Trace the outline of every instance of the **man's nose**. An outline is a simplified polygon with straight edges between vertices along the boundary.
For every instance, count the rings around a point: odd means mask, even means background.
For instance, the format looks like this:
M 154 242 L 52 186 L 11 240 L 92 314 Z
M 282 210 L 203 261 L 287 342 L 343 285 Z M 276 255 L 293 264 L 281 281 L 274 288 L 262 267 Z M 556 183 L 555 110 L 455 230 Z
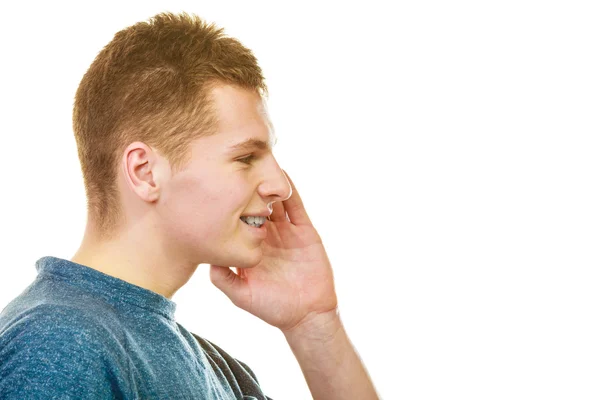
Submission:
M 262 183 L 259 192 L 261 196 L 269 198 L 269 202 L 284 201 L 290 198 L 292 194 L 292 188 L 285 174 L 275 160 L 273 167 L 266 178 Z

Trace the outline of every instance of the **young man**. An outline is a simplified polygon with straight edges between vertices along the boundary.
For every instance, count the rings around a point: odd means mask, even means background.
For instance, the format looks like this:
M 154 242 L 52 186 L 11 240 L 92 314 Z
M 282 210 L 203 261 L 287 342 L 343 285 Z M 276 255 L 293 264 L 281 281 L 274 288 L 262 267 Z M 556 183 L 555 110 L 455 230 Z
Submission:
M 314 399 L 376 399 L 376 392 L 344 329 L 338 313 L 332 269 L 322 243 L 289 176 L 281 170 L 272 153 L 273 135 L 264 99 L 266 89 L 262 73 L 252 52 L 211 24 L 187 14 L 164 13 L 120 31 L 98 55 L 80 83 L 74 103 L 73 124 L 88 202 L 88 221 L 82 244 L 71 260 L 48 256 L 37 261 L 38 278 L 3 310 L 0 316 L 0 399 L 46 398 L 101 399 L 266 399 L 252 370 L 212 343 L 186 330 L 174 320 L 173 294 L 189 280 L 199 264 L 210 264 L 210 280 L 238 306 L 281 330 L 298 361 Z

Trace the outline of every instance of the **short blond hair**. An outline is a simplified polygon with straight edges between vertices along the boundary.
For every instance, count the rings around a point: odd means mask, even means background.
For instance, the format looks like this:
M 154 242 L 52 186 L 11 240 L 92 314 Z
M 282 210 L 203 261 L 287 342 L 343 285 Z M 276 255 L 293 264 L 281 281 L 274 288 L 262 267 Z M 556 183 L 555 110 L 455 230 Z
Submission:
M 87 199 L 88 218 L 93 220 L 101 239 L 108 239 L 114 235 L 123 221 L 123 212 L 120 202 L 116 179 L 119 164 L 125 148 L 134 141 L 140 141 L 156 149 L 169 161 L 174 172 L 184 169 L 189 161 L 189 143 L 198 138 L 214 134 L 216 130 L 216 118 L 210 97 L 212 88 L 220 84 L 231 84 L 255 91 L 264 98 L 268 95 L 262 72 L 253 53 L 236 39 L 227 36 L 213 23 L 207 23 L 194 14 L 162 12 L 143 22 L 139 22 L 116 33 L 111 41 L 99 53 L 83 77 L 75 95 L 73 114 L 73 129 L 77 145 Z

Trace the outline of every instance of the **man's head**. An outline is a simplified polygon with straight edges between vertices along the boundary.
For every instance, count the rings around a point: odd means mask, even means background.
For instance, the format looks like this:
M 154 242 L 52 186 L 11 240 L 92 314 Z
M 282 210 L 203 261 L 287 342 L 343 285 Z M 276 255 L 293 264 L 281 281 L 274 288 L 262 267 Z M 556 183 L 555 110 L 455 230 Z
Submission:
M 143 226 L 145 234 L 157 240 L 164 253 L 176 251 L 181 260 L 250 267 L 260 260 L 260 239 L 238 218 L 243 215 L 254 215 L 269 210 L 272 202 L 286 200 L 291 193 L 290 185 L 271 152 L 274 139 L 264 100 L 267 90 L 261 70 L 252 52 L 235 39 L 224 36 L 223 30 L 187 14 L 162 13 L 145 22 L 138 23 L 117 33 L 113 39 L 98 55 L 83 78 L 76 94 L 73 117 L 73 124 L 88 202 L 88 224 L 92 224 L 94 240 L 99 242 L 113 240 Z M 234 151 L 231 147 L 248 139 L 255 139 L 268 143 L 264 149 L 240 148 Z M 256 158 L 247 164 L 239 159 L 252 154 Z

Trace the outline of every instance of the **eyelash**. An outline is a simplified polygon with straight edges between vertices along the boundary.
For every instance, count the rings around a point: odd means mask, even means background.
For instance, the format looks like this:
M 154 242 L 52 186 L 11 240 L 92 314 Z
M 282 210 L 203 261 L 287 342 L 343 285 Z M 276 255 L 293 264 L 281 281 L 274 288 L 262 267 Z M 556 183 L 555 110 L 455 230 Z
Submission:
M 236 160 L 246 164 L 251 164 L 252 161 L 256 159 L 256 155 L 255 157 L 254 153 L 243 158 Z

